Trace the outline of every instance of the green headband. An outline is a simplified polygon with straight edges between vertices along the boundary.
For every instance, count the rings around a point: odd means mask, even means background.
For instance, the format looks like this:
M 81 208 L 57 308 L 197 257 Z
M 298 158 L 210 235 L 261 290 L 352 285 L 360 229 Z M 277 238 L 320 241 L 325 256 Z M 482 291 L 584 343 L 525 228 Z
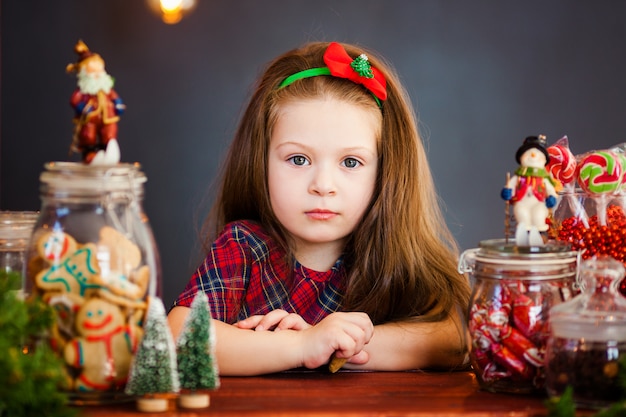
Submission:
M 324 55 L 324 61 L 328 67 L 312 68 L 295 73 L 288 77 L 279 84 L 279 89 L 287 86 L 301 79 L 319 76 L 332 76 L 349 80 L 357 84 L 362 85 L 372 93 L 379 107 L 382 107 L 381 100 L 386 100 L 387 96 L 386 87 L 386 81 L 383 75 L 369 64 L 367 56 L 363 54 L 353 60 L 338 43 L 332 42 L 328 47 Z
M 285 87 L 300 79 L 307 78 L 324 75 L 331 75 L 330 69 L 326 67 L 322 67 L 320 68 L 313 68 L 298 72 L 286 78 L 279 86 L 279 88 Z

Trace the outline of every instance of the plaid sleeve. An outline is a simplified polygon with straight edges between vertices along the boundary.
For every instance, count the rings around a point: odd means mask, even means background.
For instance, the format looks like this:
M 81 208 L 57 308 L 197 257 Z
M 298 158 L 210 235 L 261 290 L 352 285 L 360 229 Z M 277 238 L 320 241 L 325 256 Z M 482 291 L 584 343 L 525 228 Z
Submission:
M 258 260 L 258 248 L 251 247 L 250 241 L 254 239 L 253 232 L 242 222 L 235 222 L 228 225 L 213 243 L 209 252 L 200 266 L 192 276 L 186 287 L 174 303 L 174 306 L 184 306 L 189 307 L 198 291 L 204 291 L 208 297 L 212 318 L 229 323 L 237 321 L 238 314 L 244 303 L 244 298 L 249 284 L 251 271 L 253 263 Z

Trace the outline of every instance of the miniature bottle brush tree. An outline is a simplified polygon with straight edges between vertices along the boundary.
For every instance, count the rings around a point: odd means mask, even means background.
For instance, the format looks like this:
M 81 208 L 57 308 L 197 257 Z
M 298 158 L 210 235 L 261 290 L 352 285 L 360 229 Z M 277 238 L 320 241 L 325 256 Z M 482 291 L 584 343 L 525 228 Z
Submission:
M 175 344 L 168 324 L 163 302 L 158 297 L 152 297 L 149 302 L 148 311 L 144 328 L 144 335 L 135 355 L 125 390 L 126 394 L 138 396 L 137 407 L 140 411 L 151 412 L 167 411 L 169 399 L 174 397 L 180 389 L 176 355 Z
M 214 350 L 215 342 L 215 334 L 212 325 L 212 318 L 209 309 L 207 295 L 203 292 L 198 292 L 191 305 L 191 310 L 176 344 L 177 352 L 179 377 L 181 385 L 181 394 L 179 398 L 179 405 L 184 408 L 205 408 L 209 406 L 210 396 L 206 391 L 218 388 L 220 383 Z

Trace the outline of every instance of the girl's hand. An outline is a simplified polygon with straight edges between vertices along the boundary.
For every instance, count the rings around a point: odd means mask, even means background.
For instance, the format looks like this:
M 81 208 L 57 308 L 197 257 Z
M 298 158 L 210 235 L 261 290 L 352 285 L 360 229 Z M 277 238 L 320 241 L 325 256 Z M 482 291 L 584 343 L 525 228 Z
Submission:
M 234 324 L 237 327 L 243 329 L 253 329 L 257 331 L 270 330 L 278 331 L 287 329 L 296 330 L 303 330 L 311 327 L 300 315 L 293 313 L 288 313 L 287 311 L 280 309 L 276 309 L 265 315 L 255 315 L 247 318 Z
M 374 326 L 367 314 L 355 312 L 340 312 L 331 314 L 315 325 L 302 332 L 303 367 L 316 368 L 327 363 L 333 354 L 339 358 L 344 358 L 355 364 L 363 364 L 368 362 L 370 356 L 363 349 L 373 336 Z

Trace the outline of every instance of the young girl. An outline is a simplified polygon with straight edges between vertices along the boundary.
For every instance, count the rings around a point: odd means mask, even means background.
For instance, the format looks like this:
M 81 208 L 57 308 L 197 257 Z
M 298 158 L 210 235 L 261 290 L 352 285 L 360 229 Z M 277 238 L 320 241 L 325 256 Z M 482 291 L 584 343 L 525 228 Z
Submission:
M 216 353 L 221 375 L 255 375 L 301 367 L 316 368 L 326 364 L 334 357 L 346 360 L 346 369 L 399 370 L 422 368 L 450 368 L 465 364 L 467 349 L 464 312 L 469 300 L 469 283 L 456 271 L 457 247 L 444 221 L 410 101 L 391 68 L 381 60 L 355 46 L 332 43 L 312 43 L 283 55 L 270 63 L 258 83 L 231 146 L 221 178 L 219 194 L 207 221 L 212 231 L 210 250 L 168 316 L 175 338 L 180 331 L 195 293 L 203 290 L 208 296 L 217 334 Z

